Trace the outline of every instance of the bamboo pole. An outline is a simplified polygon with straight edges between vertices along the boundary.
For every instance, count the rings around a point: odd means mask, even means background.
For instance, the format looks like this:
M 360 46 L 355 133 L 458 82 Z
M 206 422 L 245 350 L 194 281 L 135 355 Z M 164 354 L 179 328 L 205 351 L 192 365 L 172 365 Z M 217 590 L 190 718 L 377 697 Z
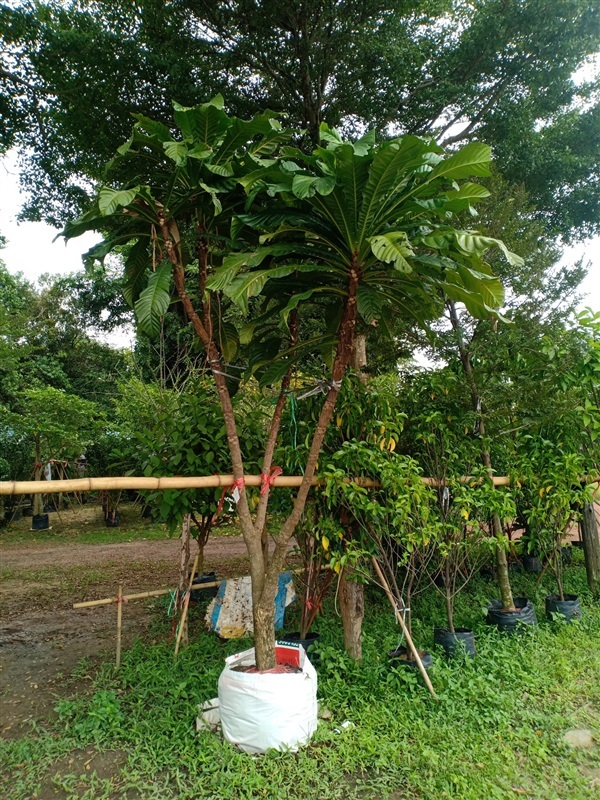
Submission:
M 170 588 L 154 590 L 128 595 L 123 595 L 122 602 L 128 602 L 132 600 L 145 599 L 153 597 L 157 597 L 167 595 L 171 590 Z M 72 609 L 90 608 L 117 603 L 119 599 L 118 597 L 110 597 L 97 600 L 80 602 L 73 604 Z M 191 585 L 192 590 L 218 587 L 221 581 Z
M 120 669 L 121 659 L 121 645 L 122 623 L 122 611 L 124 599 L 123 598 L 123 583 L 118 583 L 117 606 L 117 631 L 116 654 L 116 669 Z
M 234 481 L 233 475 L 214 475 L 210 476 L 184 477 L 179 476 L 155 478 L 141 477 L 105 477 L 43 481 L 0 481 L 0 496 L 27 494 L 44 494 L 66 492 L 76 492 L 122 490 L 126 489 L 155 491 L 173 489 L 214 488 L 231 486 Z M 298 487 L 302 484 L 303 476 L 287 476 L 281 475 L 274 479 L 274 486 L 280 488 L 291 488 Z M 345 478 L 346 483 L 354 483 L 365 488 L 376 488 L 380 486 L 379 482 L 369 478 Z M 245 485 L 257 487 L 261 486 L 262 479 L 260 475 L 244 475 Z M 510 478 L 506 476 L 495 476 L 491 479 L 496 486 L 510 485 Z M 427 485 L 435 486 L 444 484 L 434 478 L 424 477 L 420 479 Z M 471 476 L 463 476 L 460 480 L 465 483 L 482 479 Z M 312 485 L 323 485 L 324 481 L 314 478 Z
M 177 657 L 183 635 L 184 629 L 186 625 L 191 591 L 192 586 L 196 572 L 199 558 L 199 553 L 197 553 L 194 561 L 186 595 L 184 599 L 184 603 L 180 623 L 178 629 L 174 654 L 175 658 Z
M 376 558 L 372 558 L 374 566 L 388 599 L 394 610 L 395 615 L 401 627 L 409 648 L 416 661 L 427 687 L 433 697 L 437 697 L 426 670 L 424 666 L 403 618 L 403 615 L 399 613 L 397 606 L 387 581 Z

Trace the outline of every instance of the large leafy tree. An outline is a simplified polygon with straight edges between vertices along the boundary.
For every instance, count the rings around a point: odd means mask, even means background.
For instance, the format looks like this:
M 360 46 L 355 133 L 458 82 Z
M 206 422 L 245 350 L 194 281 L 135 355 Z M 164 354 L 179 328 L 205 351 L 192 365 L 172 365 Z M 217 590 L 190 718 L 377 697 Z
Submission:
M 134 301 L 139 323 L 152 334 L 169 305 L 171 285 L 206 352 L 226 426 L 241 528 L 250 557 L 257 664 L 260 670 L 274 665 L 274 598 L 287 547 L 305 507 L 325 434 L 351 357 L 357 316 L 372 322 L 393 314 L 409 315 L 421 323 L 440 314 L 441 290 L 467 304 L 474 314 L 492 315 L 503 299 L 501 287 L 484 260 L 484 252 L 497 245 L 514 261 L 502 242 L 452 227 L 453 216 L 487 194 L 480 185 L 457 180 L 488 173 L 490 154 L 487 146 L 472 143 L 448 158 L 433 140 L 407 136 L 376 145 L 373 133 L 351 143 L 325 126 L 321 130 L 323 144 L 309 154 L 288 144 L 294 131 L 285 131 L 269 111 L 246 121 L 226 116 L 221 98 L 191 109 L 175 105 L 176 138 L 166 126 L 141 116 L 114 164 L 116 185 L 102 187 L 91 209 L 64 230 L 67 237 L 94 228 L 108 234 L 97 255 L 132 243 L 123 287 Z M 302 484 L 269 554 L 265 527 L 275 449 L 294 364 L 299 357 L 318 348 L 324 354 L 324 379 L 316 387 L 325 393 L 305 463 Z M 262 461 L 262 492 L 254 517 L 244 483 L 244 462 L 231 391 L 232 362 L 237 356 L 262 385 L 277 386 L 279 393 L 268 429 Z M 306 305 L 321 307 L 331 320 L 325 335 L 306 341 L 298 340 L 299 320 Z M 263 301 L 260 315 L 254 310 L 241 328 L 223 324 L 222 309 L 229 301 L 247 314 L 254 297 Z
M 366 125 L 379 130 L 434 135 L 446 141 L 464 143 L 475 137 L 496 147 L 502 171 L 511 181 L 524 182 L 545 222 L 558 232 L 588 234 L 598 229 L 598 105 L 594 80 L 574 82 L 573 73 L 598 49 L 598 5 L 587 0 L 483 0 L 476 2 L 441 0 L 343 0 L 335 2 L 260 0 L 164 2 L 116 0 L 72 0 L 66 3 L 26 0 L 0 10 L 0 29 L 7 45 L 1 76 L 5 144 L 29 149 L 33 138 L 37 145 L 24 161 L 25 181 L 33 196 L 25 213 L 57 220 L 87 200 L 86 179 L 101 179 L 103 165 L 126 132 L 130 113 L 143 113 L 169 124 L 169 98 L 190 105 L 213 91 L 226 91 L 236 113 L 247 114 L 265 106 L 286 112 L 291 123 L 305 126 L 316 144 L 321 121 L 355 133 Z

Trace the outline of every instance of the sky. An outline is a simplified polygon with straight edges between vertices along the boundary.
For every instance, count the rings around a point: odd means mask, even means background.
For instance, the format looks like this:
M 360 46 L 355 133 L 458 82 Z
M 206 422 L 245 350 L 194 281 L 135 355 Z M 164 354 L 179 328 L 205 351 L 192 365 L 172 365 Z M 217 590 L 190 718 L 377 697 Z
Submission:
M 28 280 L 35 282 L 43 273 L 64 274 L 80 270 L 82 266 L 81 255 L 101 239 L 97 234 L 89 233 L 65 243 L 62 239 L 54 240 L 58 231 L 45 223 L 39 222 L 17 223 L 17 218 L 23 199 L 19 189 L 17 164 L 15 154 L 8 154 L 0 163 L 0 234 L 7 239 L 7 246 L 0 252 L 0 256 L 11 273 L 21 272 Z M 595 311 L 600 311 L 600 237 L 564 249 L 563 263 L 571 264 L 583 257 L 585 262 L 590 262 L 588 274 L 581 287 L 586 296 L 581 307 L 589 306 Z M 116 346 L 130 346 L 132 336 L 130 331 L 120 331 L 104 340 Z

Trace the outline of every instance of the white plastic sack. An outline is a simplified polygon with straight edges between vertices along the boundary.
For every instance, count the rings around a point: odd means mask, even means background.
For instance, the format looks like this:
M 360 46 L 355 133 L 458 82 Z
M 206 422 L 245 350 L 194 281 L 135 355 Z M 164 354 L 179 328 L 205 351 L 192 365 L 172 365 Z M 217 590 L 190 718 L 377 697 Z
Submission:
M 249 673 L 233 671 L 233 667 L 240 665 L 251 665 L 255 663 L 254 648 L 226 659 L 226 666 L 219 678 L 218 691 L 220 715 L 223 734 L 226 740 L 248 753 L 264 753 L 270 748 L 295 751 L 310 740 L 318 725 L 317 684 L 317 673 L 307 657 L 302 673 Z

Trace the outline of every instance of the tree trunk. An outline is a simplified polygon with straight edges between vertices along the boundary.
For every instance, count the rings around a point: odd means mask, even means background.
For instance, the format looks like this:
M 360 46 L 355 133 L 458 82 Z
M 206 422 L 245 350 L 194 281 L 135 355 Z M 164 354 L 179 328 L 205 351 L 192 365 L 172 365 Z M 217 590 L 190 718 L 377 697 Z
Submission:
M 453 601 L 451 581 L 451 568 L 449 556 L 448 558 L 447 556 L 444 567 L 444 578 L 445 598 L 448 628 L 451 633 L 455 633 L 453 622 Z
M 584 505 L 582 517 L 580 524 L 581 537 L 583 544 L 586 570 L 588 583 L 593 596 L 600 596 L 600 539 L 595 512 L 594 503 L 587 503 Z
M 353 572 L 345 567 L 340 575 L 339 597 L 344 633 L 344 641 L 345 649 L 352 658 L 360 663 L 362 659 L 362 623 L 364 616 L 364 585 L 351 579 Z
M 190 542 L 190 515 L 186 514 L 183 519 L 181 537 L 180 567 L 178 587 L 177 608 L 178 612 L 182 611 L 185 595 L 189 581 Z M 188 637 L 187 616 L 183 623 L 184 629 L 182 636 L 182 640 L 184 644 L 188 644 Z
M 272 668 L 276 665 L 275 654 L 275 593 L 263 591 L 263 596 L 260 603 L 253 606 L 254 641 L 256 665 L 260 672 Z
M 36 433 L 35 440 L 35 481 L 41 481 L 42 477 L 41 448 L 40 435 Z M 36 516 L 43 514 L 43 509 L 44 507 L 42 494 L 34 494 L 33 513 Z

